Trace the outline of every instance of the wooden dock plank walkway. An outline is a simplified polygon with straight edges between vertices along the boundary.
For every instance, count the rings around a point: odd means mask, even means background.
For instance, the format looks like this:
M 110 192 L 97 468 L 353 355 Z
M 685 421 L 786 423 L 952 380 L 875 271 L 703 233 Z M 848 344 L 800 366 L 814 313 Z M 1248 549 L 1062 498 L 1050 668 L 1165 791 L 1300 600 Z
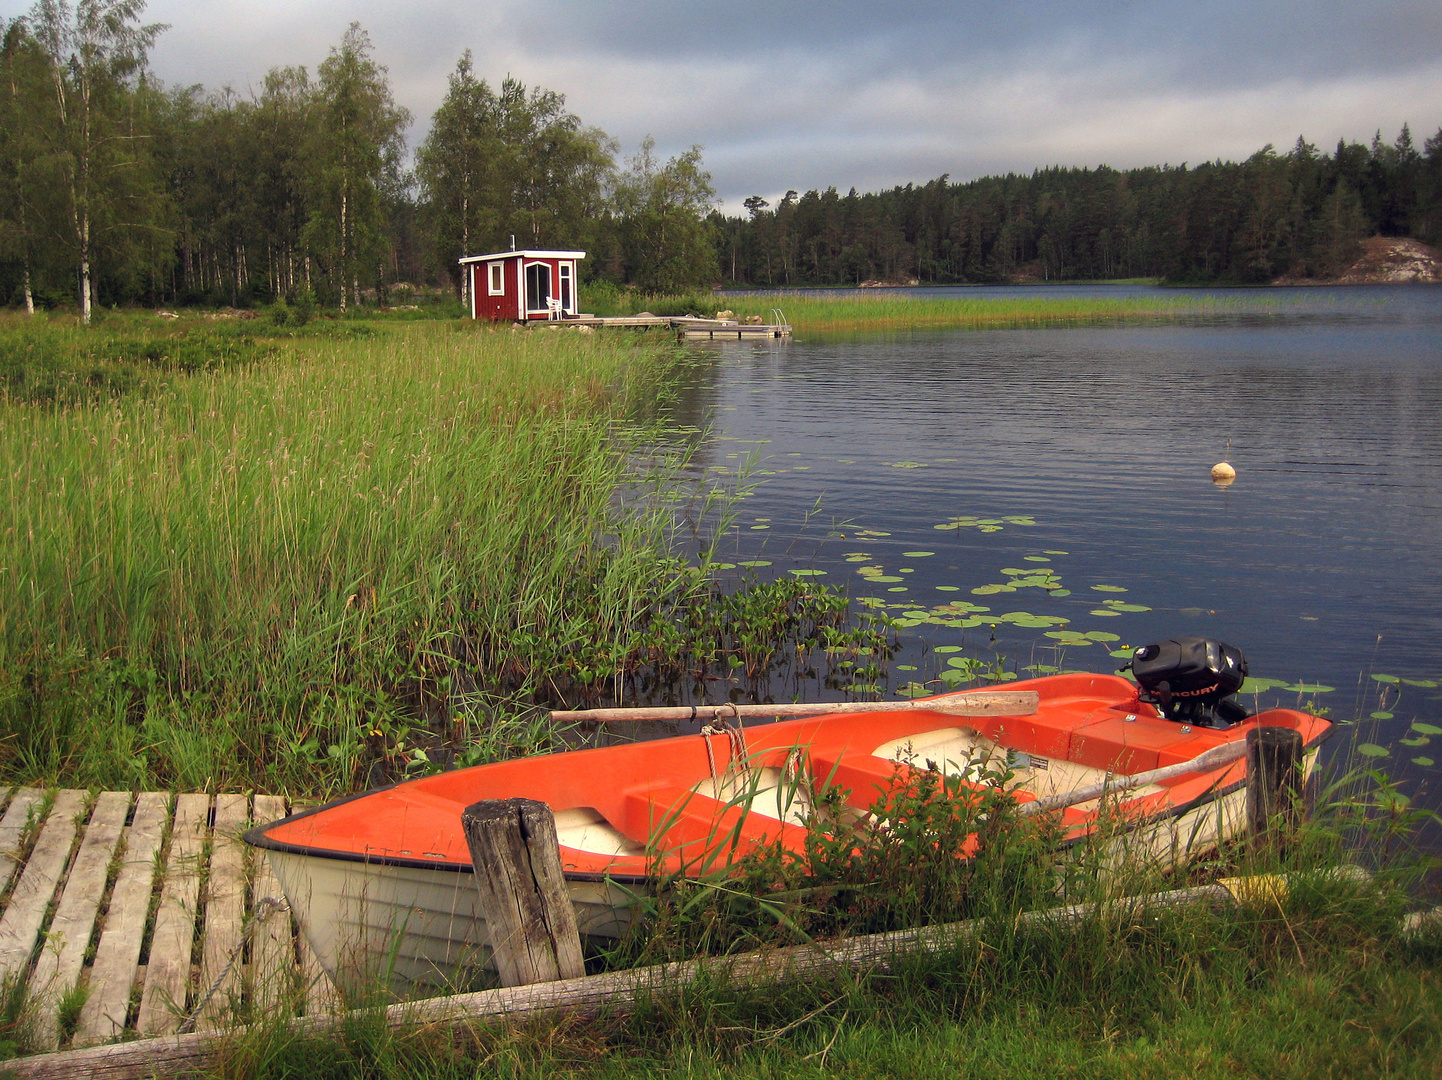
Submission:
M 26 1044 L 31 1051 L 85 1046 L 145 1035 L 172 1034 L 191 1026 L 203 1032 L 256 1018 L 263 1011 L 310 1016 L 339 1008 L 338 993 L 301 939 L 265 857 L 245 846 L 239 836 L 253 822 L 283 817 L 289 809 L 284 797 L 232 795 L 64 791 L 0 790 L 0 977 L 25 985 Z
M 34 963 L 27 990 L 27 1000 L 46 1019 L 58 1014 L 62 1000 L 77 984 L 105 888 L 110 865 L 128 817 L 131 799 L 129 793 L 105 792 L 96 798 L 82 842 L 67 878 L 61 898 L 45 934 L 45 943 Z M 46 1023 L 33 1035 L 40 1048 L 58 1049 L 62 1036 L 55 1023 Z
M 89 991 L 74 1037 L 76 1046 L 93 1045 L 116 1037 L 124 1032 L 144 939 L 159 853 L 170 814 L 172 800 L 168 793 L 149 792 L 140 794 L 131 824 L 122 840 L 125 846 L 119 873 L 115 883 L 104 928 L 89 977 Z

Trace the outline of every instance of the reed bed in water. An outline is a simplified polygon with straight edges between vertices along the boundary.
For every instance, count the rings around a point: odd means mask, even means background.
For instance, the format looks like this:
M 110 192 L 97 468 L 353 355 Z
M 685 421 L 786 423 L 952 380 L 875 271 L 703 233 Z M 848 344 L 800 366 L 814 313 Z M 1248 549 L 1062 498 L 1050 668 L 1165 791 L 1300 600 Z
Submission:
M 489 333 L 473 324 L 433 323 L 400 328 L 370 340 L 320 338 L 289 344 L 250 367 L 190 377 L 78 406 L 0 402 L 0 776 L 86 786 L 239 787 L 323 793 L 364 782 L 364 764 L 380 755 L 405 759 L 414 727 L 445 735 L 486 715 L 484 755 L 505 753 L 505 720 L 535 695 L 555 697 L 554 678 L 583 664 L 592 681 L 646 645 L 647 613 L 708 584 L 672 557 L 673 508 L 644 500 L 623 509 L 615 493 L 632 474 L 628 419 L 654 395 L 676 353 L 632 337 Z
M 743 318 L 759 314 L 769 323 L 772 307 L 780 309 L 797 332 L 842 332 L 961 328 L 966 329 L 1013 328 L 1164 321 L 1201 316 L 1218 311 L 1217 303 L 1183 295 L 1162 297 L 948 297 L 944 298 L 859 292 L 853 296 L 810 296 L 803 294 L 776 294 L 725 298 L 725 305 Z
M 1160 322 L 1271 309 L 1268 301 L 1250 297 L 1225 301 L 1188 295 L 1116 297 L 1061 295 L 1054 297 L 934 296 L 921 292 L 902 293 L 860 290 L 848 294 L 791 292 L 622 297 L 615 304 L 619 313 L 632 314 L 644 309 L 659 315 L 714 315 L 720 310 L 729 310 L 742 320 L 755 316 L 770 324 L 778 309 L 798 333 L 835 333 L 941 329 L 990 329 Z

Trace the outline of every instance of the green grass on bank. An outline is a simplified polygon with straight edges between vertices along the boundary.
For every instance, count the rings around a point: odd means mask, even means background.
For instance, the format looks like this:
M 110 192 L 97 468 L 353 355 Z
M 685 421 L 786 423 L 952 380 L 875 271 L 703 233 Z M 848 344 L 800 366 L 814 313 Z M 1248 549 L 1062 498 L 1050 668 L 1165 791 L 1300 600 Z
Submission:
M 1003 920 L 947 953 L 905 961 L 887 973 L 846 971 L 755 989 L 737 989 L 719 980 L 653 998 L 633 1014 L 477 1026 L 468 1032 L 430 1030 L 388 1031 L 377 1021 L 357 1020 L 341 1037 L 303 1038 L 265 1027 L 233 1040 L 208 1076 L 219 1078 L 316 1078 L 386 1080 L 488 1076 L 637 1078 L 674 1077 L 772 1080 L 777 1077 L 940 1078 L 1005 1075 L 1097 1078 L 1435 1077 L 1442 1038 L 1442 935 L 1403 936 L 1398 932 L 1394 905 L 1353 887 L 1333 884 L 1302 891 L 1282 906 L 1151 911 L 1138 915 L 1102 914 L 1073 927 L 1014 930 Z
M 626 659 L 654 649 L 659 618 L 709 582 L 673 558 L 674 510 L 664 503 L 616 501 L 618 486 L 636 476 L 629 455 L 642 414 L 664 390 L 677 352 L 627 335 L 511 334 L 465 322 L 424 323 L 267 338 L 243 364 L 188 372 L 159 360 L 142 366 L 145 378 L 90 394 L 27 394 L 27 376 L 0 407 L 0 769 L 5 778 L 83 786 L 231 787 L 321 793 L 363 784 L 365 764 L 379 755 L 405 756 L 416 728 L 493 753 L 506 753 L 510 730 L 528 748 L 539 740 L 516 719 L 530 701 L 587 693 Z M 118 337 L 143 337 L 139 315 L 111 333 L 13 320 L 0 328 L 0 352 L 56 358 L 49 371 L 82 370 Z
M 702 292 L 669 296 L 644 295 L 602 289 L 595 300 L 586 296 L 586 306 L 600 314 L 635 314 L 643 310 L 658 315 L 693 315 L 712 317 L 726 309 L 742 320 L 757 317 L 768 324 L 776 321 L 778 313 L 800 333 L 842 333 L 913 330 L 1018 328 L 1159 322 L 1197 318 L 1259 308 L 1255 298 L 1221 300 L 1181 295 L 1130 297 L 1075 296 L 1003 297 L 972 295 L 937 297 L 922 293 L 858 290 L 850 294 L 791 292 L 733 294 Z

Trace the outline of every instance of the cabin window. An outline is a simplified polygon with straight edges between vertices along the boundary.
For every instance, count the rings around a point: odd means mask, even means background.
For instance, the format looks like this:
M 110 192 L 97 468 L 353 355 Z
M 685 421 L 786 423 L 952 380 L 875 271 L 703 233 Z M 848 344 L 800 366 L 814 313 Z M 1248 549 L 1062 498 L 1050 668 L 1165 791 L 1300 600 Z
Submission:
M 528 311 L 544 312 L 547 308 L 547 303 L 551 296 L 551 266 L 544 263 L 534 263 L 526 266 L 526 302 Z
M 504 264 L 500 262 L 493 262 L 488 264 L 488 283 L 489 295 L 504 295 Z
M 559 297 L 563 312 L 574 314 L 575 310 L 573 302 L 572 277 L 573 273 L 573 263 L 562 263 L 559 267 Z

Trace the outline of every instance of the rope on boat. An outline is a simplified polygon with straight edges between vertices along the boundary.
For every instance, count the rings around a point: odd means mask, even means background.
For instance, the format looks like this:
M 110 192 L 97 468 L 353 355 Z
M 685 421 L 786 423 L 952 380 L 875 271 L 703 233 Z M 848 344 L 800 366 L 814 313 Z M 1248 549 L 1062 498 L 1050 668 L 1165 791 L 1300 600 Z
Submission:
M 717 707 L 728 707 L 733 711 L 730 718 L 719 719 L 718 723 L 705 725 L 700 728 L 707 754 L 710 772 L 713 781 L 719 779 L 714 753 L 711 743 L 711 736 L 725 734 L 728 738 L 732 757 L 727 767 L 728 771 L 732 769 L 744 772 L 750 770 L 750 756 L 739 712 L 734 704 L 729 702 Z

